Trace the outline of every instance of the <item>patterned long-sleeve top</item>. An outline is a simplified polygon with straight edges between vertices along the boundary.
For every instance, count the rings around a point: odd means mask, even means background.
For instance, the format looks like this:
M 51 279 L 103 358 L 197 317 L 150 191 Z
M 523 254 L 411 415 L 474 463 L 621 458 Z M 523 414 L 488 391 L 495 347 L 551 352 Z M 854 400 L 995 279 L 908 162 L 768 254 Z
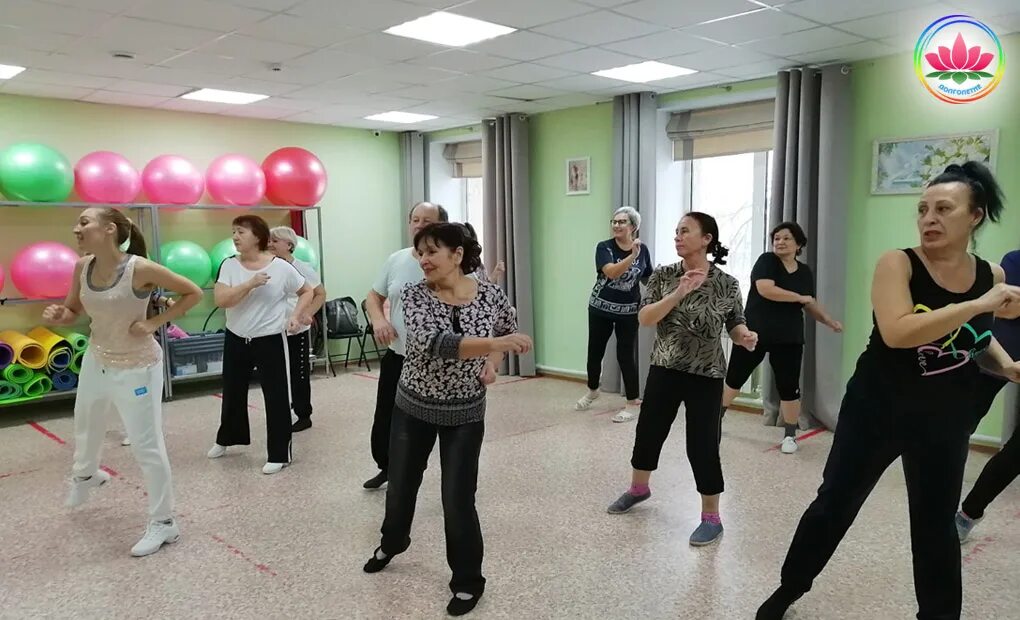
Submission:
M 465 305 L 451 305 L 439 300 L 424 282 L 406 285 L 401 294 L 406 330 L 406 355 L 396 397 L 396 405 L 409 415 L 433 424 L 451 426 L 481 421 L 484 417 L 486 390 L 480 379 L 486 358 L 458 359 L 461 340 L 466 337 L 499 337 L 518 332 L 516 313 L 501 288 L 490 283 L 479 282 L 476 298 Z
M 693 374 L 715 378 L 724 378 L 726 374 L 726 362 L 721 343 L 721 337 L 724 329 L 728 332 L 745 322 L 742 299 L 738 281 L 712 264 L 703 284 L 685 297 L 658 323 L 650 364 Z M 676 289 L 685 270 L 681 262 L 656 268 L 650 277 L 642 306 L 657 302 Z

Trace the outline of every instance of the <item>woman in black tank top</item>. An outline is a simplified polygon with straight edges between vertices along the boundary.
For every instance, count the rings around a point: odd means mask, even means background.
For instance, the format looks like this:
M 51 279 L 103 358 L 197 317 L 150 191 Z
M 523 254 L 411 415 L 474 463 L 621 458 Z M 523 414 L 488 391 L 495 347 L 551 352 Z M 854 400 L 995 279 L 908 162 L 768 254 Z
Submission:
M 981 163 L 969 162 L 962 166 L 951 165 L 928 185 L 918 204 L 919 247 L 888 252 L 877 261 L 872 290 L 874 330 L 846 388 L 833 443 L 817 496 L 802 517 L 781 572 L 781 587 L 758 609 L 757 620 L 781 619 L 790 605 L 807 592 L 833 553 L 883 472 L 899 456 L 902 460 L 908 495 L 918 619 L 959 619 L 962 601 L 960 548 L 954 520 L 960 496 L 980 366 L 1013 381 L 1020 380 L 1020 368 L 992 337 L 992 313 L 1020 305 L 1020 288 L 1005 284 L 1002 269 L 968 253 L 968 245 L 977 229 L 988 219 L 997 221 L 1003 209 L 1001 192 L 990 172 Z

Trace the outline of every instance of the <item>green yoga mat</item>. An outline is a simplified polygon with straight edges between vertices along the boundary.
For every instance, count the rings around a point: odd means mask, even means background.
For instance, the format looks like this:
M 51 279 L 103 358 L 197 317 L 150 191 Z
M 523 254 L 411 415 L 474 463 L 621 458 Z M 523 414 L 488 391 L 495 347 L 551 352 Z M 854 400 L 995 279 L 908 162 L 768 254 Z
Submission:
M 51 331 L 61 336 L 71 345 L 73 351 L 78 352 L 84 352 L 88 345 L 89 338 L 82 334 L 66 328 L 55 328 Z
M 76 374 L 80 374 L 81 366 L 82 359 L 84 355 L 84 351 L 76 351 L 73 355 L 71 363 L 68 368 L 71 371 Z
M 31 398 L 37 398 L 51 391 L 53 387 L 52 381 L 49 377 L 42 373 L 36 372 L 28 383 L 25 384 L 23 388 L 25 396 Z
M 21 397 L 23 393 L 21 386 L 17 384 L 8 381 L 0 380 L 0 402 Z
M 4 369 L 0 374 L 0 378 L 8 382 L 20 385 L 26 384 L 33 378 L 34 372 L 20 364 L 11 364 Z

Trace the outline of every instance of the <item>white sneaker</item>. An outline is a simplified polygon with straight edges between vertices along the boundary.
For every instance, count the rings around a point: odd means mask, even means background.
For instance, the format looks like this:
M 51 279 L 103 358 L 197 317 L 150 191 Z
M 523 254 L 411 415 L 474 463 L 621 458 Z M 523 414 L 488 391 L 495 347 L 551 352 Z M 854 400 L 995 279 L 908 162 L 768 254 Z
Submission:
M 589 392 L 575 403 L 575 410 L 582 411 L 589 409 L 594 401 L 600 397 L 600 390 L 590 390 Z
M 792 454 L 798 451 L 798 445 L 796 439 L 793 437 L 785 437 L 782 442 L 780 446 L 780 451 L 785 454 Z
M 121 441 L 121 446 L 131 446 L 131 441 L 130 439 L 126 434 Z
M 631 411 L 629 407 L 622 410 L 612 417 L 612 421 L 616 423 L 620 423 L 632 421 L 636 416 L 637 418 L 637 413 Z
M 84 503 L 88 500 L 91 490 L 102 486 L 109 482 L 111 477 L 108 473 L 102 470 L 98 470 L 94 475 L 87 479 L 81 480 L 72 477 L 71 482 L 71 488 L 66 503 L 68 507 L 77 507 Z
M 207 456 L 208 458 L 213 459 L 219 458 L 225 455 L 227 448 L 218 444 L 214 444 L 214 446 L 208 451 Z
M 262 472 L 267 475 L 278 473 L 283 469 L 289 465 L 285 463 L 275 463 L 267 462 L 262 469 Z
M 136 557 L 143 557 L 154 553 L 160 549 L 163 544 L 171 544 L 177 542 L 180 536 L 180 531 L 176 521 L 172 519 L 170 523 L 165 523 L 157 521 L 152 521 L 148 523 L 144 535 L 141 540 L 132 547 L 131 554 Z

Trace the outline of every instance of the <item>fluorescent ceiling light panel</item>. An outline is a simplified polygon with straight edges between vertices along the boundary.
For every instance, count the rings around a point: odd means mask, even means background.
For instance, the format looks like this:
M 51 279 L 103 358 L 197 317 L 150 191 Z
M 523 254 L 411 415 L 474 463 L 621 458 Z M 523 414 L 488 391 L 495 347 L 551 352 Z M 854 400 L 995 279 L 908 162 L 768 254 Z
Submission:
M 517 29 L 446 12 L 440 11 L 387 29 L 385 33 L 453 47 L 460 47 L 512 33 Z
M 219 103 L 240 105 L 253 103 L 262 100 L 267 99 L 268 95 L 257 94 L 223 90 L 203 88 L 198 90 L 181 95 L 181 98 L 193 100 Z
M 654 61 L 648 61 L 640 63 L 594 72 L 593 75 L 615 79 L 628 82 L 645 83 L 669 78 L 697 73 L 695 70 L 677 66 Z
M 8 65 L 0 64 L 0 79 L 9 79 L 15 76 L 24 71 L 25 71 L 25 67 Z
M 431 120 L 438 118 L 437 116 L 404 112 L 398 112 L 393 111 L 365 117 L 365 120 L 388 122 L 393 123 L 408 124 Z

